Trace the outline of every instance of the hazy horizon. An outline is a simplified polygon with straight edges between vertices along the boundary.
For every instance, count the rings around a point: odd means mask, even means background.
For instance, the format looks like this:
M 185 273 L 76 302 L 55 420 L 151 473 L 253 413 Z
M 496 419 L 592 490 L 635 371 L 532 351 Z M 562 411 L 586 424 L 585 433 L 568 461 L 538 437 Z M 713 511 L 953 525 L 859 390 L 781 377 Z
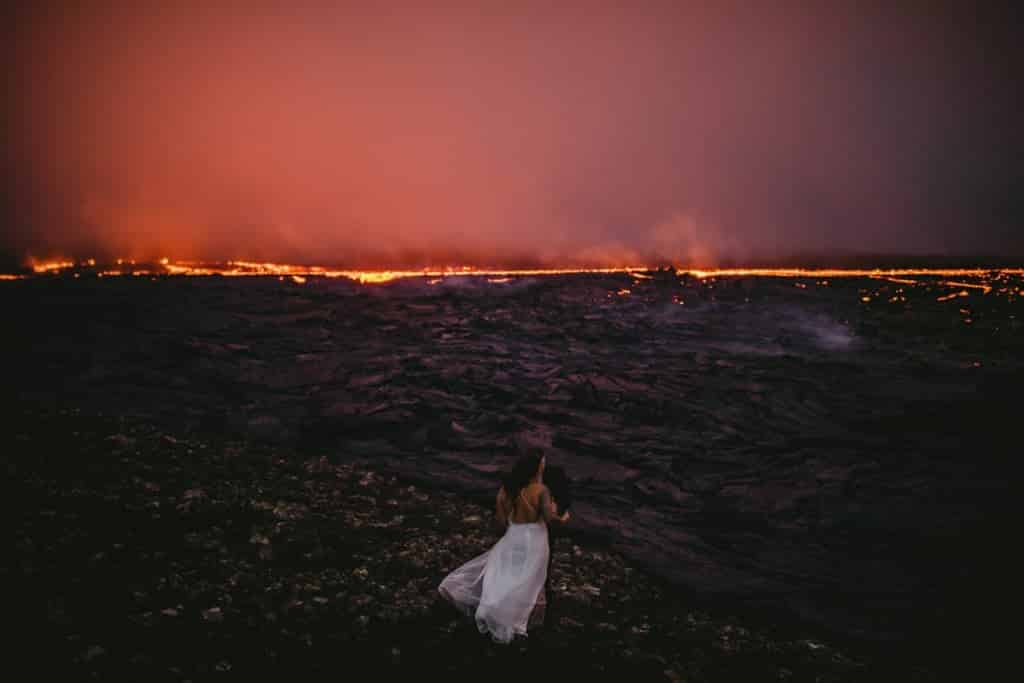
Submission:
M 373 268 L 463 264 L 483 266 L 798 265 L 801 258 L 832 266 L 865 259 L 1009 262 L 1024 260 L 1021 128 L 1016 121 L 1013 24 L 997 12 L 937 2 L 926 7 L 873 3 L 842 7 L 793 2 L 767 7 L 653 2 L 636 9 L 609 2 L 590 3 L 585 11 L 528 3 L 512 8 L 488 3 L 344 3 L 327 9 L 314 3 L 89 3 L 43 2 L 15 11 L 8 24 L 13 103 L 0 230 L 0 265 L 22 266 L 27 258 L 251 260 Z

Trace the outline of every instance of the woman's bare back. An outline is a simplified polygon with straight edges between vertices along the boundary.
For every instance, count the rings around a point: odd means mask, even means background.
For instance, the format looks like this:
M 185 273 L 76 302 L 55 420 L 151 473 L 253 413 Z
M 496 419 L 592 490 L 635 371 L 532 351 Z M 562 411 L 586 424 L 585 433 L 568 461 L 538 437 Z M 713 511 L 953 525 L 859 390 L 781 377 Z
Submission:
M 532 482 L 521 489 L 514 503 L 508 497 L 504 488 L 499 491 L 497 503 L 500 517 L 504 517 L 508 521 L 514 523 L 535 523 L 547 518 L 544 514 L 544 507 L 549 498 L 549 494 L 546 487 L 538 482 Z

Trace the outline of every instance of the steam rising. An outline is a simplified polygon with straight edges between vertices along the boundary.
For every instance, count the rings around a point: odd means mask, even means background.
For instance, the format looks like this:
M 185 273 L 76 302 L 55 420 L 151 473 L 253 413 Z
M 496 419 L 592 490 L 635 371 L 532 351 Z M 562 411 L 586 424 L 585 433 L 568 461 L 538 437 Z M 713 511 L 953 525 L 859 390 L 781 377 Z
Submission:
M 1007 42 L 949 11 L 825 10 L 819 3 L 710 8 L 646 2 L 643 10 L 596 2 L 586 13 L 545 6 L 413 3 L 325 8 L 332 3 L 100 3 L 37 5 L 15 17 L 12 40 L 14 136 L 0 249 L 24 256 L 271 260 L 335 265 L 420 267 L 465 263 L 493 266 L 687 264 L 706 266 L 776 260 L 796 252 L 834 250 L 952 253 L 1020 249 L 1018 191 L 1004 182 L 1002 191 L 970 169 L 1000 167 L 1020 135 L 1001 89 L 979 89 L 1010 74 L 989 52 Z

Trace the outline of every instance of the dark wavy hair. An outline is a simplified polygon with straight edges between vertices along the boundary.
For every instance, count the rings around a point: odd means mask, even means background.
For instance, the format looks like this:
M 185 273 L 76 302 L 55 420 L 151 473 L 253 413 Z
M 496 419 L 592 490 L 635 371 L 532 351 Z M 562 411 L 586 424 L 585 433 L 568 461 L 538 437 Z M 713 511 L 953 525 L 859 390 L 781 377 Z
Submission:
M 536 474 L 544 453 L 539 449 L 531 449 L 519 457 L 511 470 L 503 476 L 502 483 L 507 497 L 514 507 L 521 491 Z

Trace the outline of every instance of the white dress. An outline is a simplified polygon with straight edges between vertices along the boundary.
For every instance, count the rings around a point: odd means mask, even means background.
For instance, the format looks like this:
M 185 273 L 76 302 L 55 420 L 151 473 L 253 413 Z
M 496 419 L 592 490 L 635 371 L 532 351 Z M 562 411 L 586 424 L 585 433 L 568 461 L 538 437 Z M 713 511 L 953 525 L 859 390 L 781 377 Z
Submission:
M 516 635 L 527 635 L 527 627 L 543 623 L 545 604 L 544 592 L 549 552 L 548 531 L 546 523 L 539 521 L 527 523 L 510 522 L 504 535 L 492 548 L 453 571 L 439 585 L 439 592 L 462 612 L 473 617 L 480 632 L 489 634 L 494 641 L 507 644 Z

